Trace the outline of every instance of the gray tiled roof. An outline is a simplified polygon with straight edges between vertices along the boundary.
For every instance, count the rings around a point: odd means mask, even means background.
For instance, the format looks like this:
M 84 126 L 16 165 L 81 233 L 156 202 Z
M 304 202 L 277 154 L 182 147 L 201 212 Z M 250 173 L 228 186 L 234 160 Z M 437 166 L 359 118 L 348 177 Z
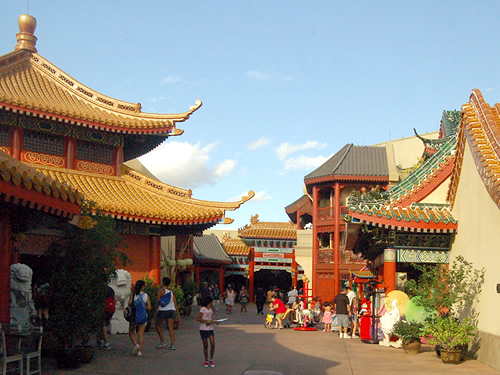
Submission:
M 389 175 L 387 156 L 385 147 L 361 146 L 355 146 L 352 144 L 347 144 L 339 151 L 318 168 L 304 177 L 304 180 L 312 179 L 329 176 L 370 176 L 383 177 Z
M 203 262 L 231 263 L 232 261 L 225 251 L 215 234 L 208 235 L 204 235 L 200 237 L 193 237 L 193 245 L 194 255 L 196 259 Z

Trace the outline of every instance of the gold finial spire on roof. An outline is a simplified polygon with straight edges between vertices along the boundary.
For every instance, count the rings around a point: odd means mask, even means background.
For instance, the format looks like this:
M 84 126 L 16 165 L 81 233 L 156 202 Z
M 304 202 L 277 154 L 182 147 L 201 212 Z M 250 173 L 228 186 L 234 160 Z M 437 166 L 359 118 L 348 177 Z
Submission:
M 35 53 L 38 51 L 35 47 L 37 39 L 34 34 L 36 26 L 36 19 L 30 15 L 24 14 L 19 16 L 18 20 L 20 32 L 16 35 L 18 44 L 16 45 L 15 50 L 25 49 Z

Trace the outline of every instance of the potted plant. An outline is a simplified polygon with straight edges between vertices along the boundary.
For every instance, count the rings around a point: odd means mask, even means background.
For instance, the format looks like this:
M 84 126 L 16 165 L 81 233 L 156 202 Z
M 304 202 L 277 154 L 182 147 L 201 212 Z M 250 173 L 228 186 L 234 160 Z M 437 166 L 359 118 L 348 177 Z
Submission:
M 90 336 L 102 330 L 102 318 L 104 310 L 106 297 L 106 285 L 110 275 L 115 272 L 115 265 L 127 263 L 127 257 L 117 249 L 122 239 L 113 229 L 114 223 L 113 219 L 99 214 L 92 216 L 93 203 L 86 201 L 82 208 L 78 226 L 67 224 L 62 228 L 62 236 L 52 244 L 49 250 L 49 258 L 52 273 L 50 282 L 52 294 L 52 303 L 54 307 L 48 322 L 47 330 L 54 338 L 57 344 L 56 357 L 59 367 L 78 367 L 82 350 L 77 347 L 86 344 Z
M 429 343 L 437 345 L 440 349 L 442 361 L 446 363 L 459 363 L 463 358 L 463 351 L 472 340 L 474 331 L 476 327 L 472 323 L 471 318 L 466 318 L 462 321 L 450 315 L 438 316 L 429 320 L 424 329 L 424 333 L 428 338 Z
M 413 265 L 421 274 L 419 280 L 409 280 L 406 285 L 409 295 L 420 297 L 416 301 L 418 305 L 423 306 L 430 316 L 424 323 L 424 334 L 429 337 L 429 342 L 436 344 L 436 352 L 442 354 L 450 350 L 459 352 L 459 360 L 464 358 L 467 345 L 472 339 L 472 334 L 477 324 L 478 314 L 474 307 L 478 300 L 484 280 L 484 269 L 475 269 L 471 263 L 465 260 L 462 256 L 458 256 L 449 267 L 445 265 Z M 448 353 L 443 360 L 447 361 Z
M 421 342 L 420 338 L 423 336 L 423 330 L 424 324 L 416 322 L 411 322 L 404 320 L 400 320 L 394 324 L 393 329 L 393 335 L 401 339 L 402 343 L 403 350 L 407 353 L 412 353 L 416 354 L 420 352 Z

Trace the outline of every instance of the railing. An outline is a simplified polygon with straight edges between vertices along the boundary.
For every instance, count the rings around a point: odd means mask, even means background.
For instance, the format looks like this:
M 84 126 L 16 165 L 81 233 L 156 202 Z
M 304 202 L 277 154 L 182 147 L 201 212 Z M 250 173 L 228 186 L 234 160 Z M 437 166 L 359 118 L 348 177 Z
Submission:
M 321 207 L 323 208 L 318 208 L 318 220 L 330 220 L 334 218 L 335 216 L 335 207 Z M 345 206 L 340 206 L 341 215 L 346 213 L 349 209 Z
M 317 260 L 316 258 L 317 263 L 334 263 L 334 249 L 324 248 L 326 249 L 318 249 L 317 256 Z M 364 264 L 365 260 L 360 257 L 362 256 L 355 254 L 349 250 L 342 250 L 340 255 L 341 257 L 341 263 L 360 263 Z

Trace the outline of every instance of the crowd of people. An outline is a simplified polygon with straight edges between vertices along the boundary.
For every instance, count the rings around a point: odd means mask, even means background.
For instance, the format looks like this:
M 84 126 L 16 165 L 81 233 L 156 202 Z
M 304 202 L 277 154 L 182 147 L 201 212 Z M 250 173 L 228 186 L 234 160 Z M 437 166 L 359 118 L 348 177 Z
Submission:
M 360 305 L 360 300 L 356 292 L 348 288 L 343 288 L 339 294 L 331 301 L 326 301 L 322 304 L 319 297 L 305 299 L 302 290 L 293 287 L 286 291 L 272 286 L 267 291 L 262 288 L 256 288 L 254 299 L 257 309 L 257 314 L 264 315 L 264 307 L 267 303 L 269 311 L 268 318 L 275 321 L 274 328 L 278 329 L 289 328 L 294 324 L 303 327 L 311 327 L 322 323 L 324 332 L 338 331 L 340 338 L 358 338 L 359 320 L 364 312 Z M 157 293 L 156 305 L 152 306 L 150 296 L 144 292 L 145 282 L 141 280 L 137 281 L 130 296 L 129 303 L 134 312 L 132 317 L 129 321 L 129 336 L 133 346 L 132 355 L 142 356 L 144 337 L 147 321 L 147 312 L 153 309 L 156 311 L 156 330 L 160 341 L 156 346 L 157 350 L 168 346 L 168 350 L 175 350 L 175 334 L 174 323 L 178 316 L 178 308 L 175 294 L 169 288 L 172 281 L 165 276 Z M 204 367 L 215 367 L 214 359 L 215 345 L 214 324 L 219 324 L 218 320 L 213 320 L 213 313 L 219 313 L 220 304 L 224 304 L 226 308 L 226 314 L 232 314 L 235 303 L 240 303 L 240 313 L 247 313 L 250 300 L 250 295 L 245 286 L 241 286 L 239 291 L 234 290 L 230 283 L 222 293 L 217 283 L 209 286 L 208 282 L 203 282 L 199 290 L 198 303 L 200 310 L 196 319 L 200 324 L 200 335 L 203 345 Z M 108 286 L 108 293 L 103 320 L 103 331 L 98 337 L 98 345 L 105 350 L 110 348 L 108 331 L 111 318 L 114 312 L 115 295 L 112 289 Z M 168 329 L 170 340 L 169 346 L 165 341 L 163 325 Z

